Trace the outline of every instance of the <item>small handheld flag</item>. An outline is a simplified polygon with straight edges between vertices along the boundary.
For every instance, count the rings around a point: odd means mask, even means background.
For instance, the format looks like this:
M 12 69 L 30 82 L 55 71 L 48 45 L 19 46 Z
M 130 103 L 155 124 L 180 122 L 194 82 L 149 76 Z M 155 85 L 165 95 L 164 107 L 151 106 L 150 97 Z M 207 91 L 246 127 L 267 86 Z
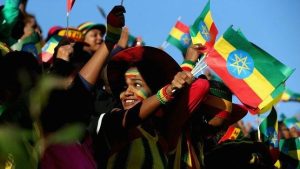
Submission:
M 218 31 L 216 26 L 212 18 L 212 17 L 210 9 L 210 1 L 208 1 L 205 7 L 199 17 L 198 17 L 190 28 L 190 34 L 192 39 L 192 43 L 195 44 L 199 44 L 199 43 L 207 47 L 207 51 L 208 50 L 214 45 Z
M 189 27 L 180 21 L 177 21 L 175 25 L 170 32 L 168 37 L 166 41 L 171 44 L 177 48 L 181 51 L 184 56 L 186 52 L 188 47 L 190 46 L 191 42 L 191 38 L 189 32 Z

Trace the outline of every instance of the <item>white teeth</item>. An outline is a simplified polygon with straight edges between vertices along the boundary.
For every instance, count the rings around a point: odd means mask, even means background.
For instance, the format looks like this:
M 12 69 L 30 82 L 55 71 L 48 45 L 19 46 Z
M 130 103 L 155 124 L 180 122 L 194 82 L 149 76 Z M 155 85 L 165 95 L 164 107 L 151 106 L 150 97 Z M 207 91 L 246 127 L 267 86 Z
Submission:
M 129 103 L 133 103 L 135 101 L 133 100 L 127 100 L 124 102 Z

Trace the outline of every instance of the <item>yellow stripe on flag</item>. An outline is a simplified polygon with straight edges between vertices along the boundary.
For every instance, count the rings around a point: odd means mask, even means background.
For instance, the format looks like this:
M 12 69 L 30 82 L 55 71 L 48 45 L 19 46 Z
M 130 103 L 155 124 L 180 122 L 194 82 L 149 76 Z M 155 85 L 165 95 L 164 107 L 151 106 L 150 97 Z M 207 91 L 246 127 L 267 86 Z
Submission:
M 269 82 L 258 70 L 254 68 L 253 73 L 248 77 L 243 79 L 249 86 L 262 100 L 267 98 L 272 92 L 274 89 L 274 88 Z M 227 61 L 227 59 L 229 56 L 229 54 L 235 50 L 237 49 L 233 46 L 222 37 L 216 43 L 215 48 L 222 57 Z
M 231 136 L 230 137 L 231 140 L 235 140 L 238 136 L 240 132 L 240 129 L 238 128 L 234 128 L 234 130 Z
M 276 98 L 274 98 L 270 95 L 264 100 L 263 101 L 263 102 L 259 104 L 258 108 L 260 109 L 259 113 L 262 114 L 260 113 L 264 113 L 272 108 L 272 106 L 278 103 L 281 99 L 282 95 L 280 95 Z
M 215 51 L 216 49 L 220 55 L 221 55 L 226 61 L 229 55 L 232 51 L 236 50 L 236 48 L 234 47 L 229 43 L 222 37 L 216 42 L 214 49 L 215 47 Z
M 171 31 L 170 35 L 179 40 L 181 40 L 181 38 L 184 33 L 180 30 L 174 27 Z
M 209 11 L 205 17 L 204 19 L 204 23 L 205 23 L 208 29 L 208 31 L 209 31 L 213 22 L 212 15 L 211 17 L 211 12 Z
M 57 45 L 57 43 L 52 43 L 52 41 L 49 45 L 49 49 L 46 51 L 48 51 L 53 54 L 54 52 L 54 50 Z
M 206 41 L 201 35 L 199 31 L 195 37 L 191 37 L 193 44 L 200 44 L 204 45 L 206 42 Z
M 246 78 L 243 79 L 252 89 L 262 100 L 266 99 L 274 90 L 275 89 L 269 81 L 256 69 L 254 69 L 252 74 Z

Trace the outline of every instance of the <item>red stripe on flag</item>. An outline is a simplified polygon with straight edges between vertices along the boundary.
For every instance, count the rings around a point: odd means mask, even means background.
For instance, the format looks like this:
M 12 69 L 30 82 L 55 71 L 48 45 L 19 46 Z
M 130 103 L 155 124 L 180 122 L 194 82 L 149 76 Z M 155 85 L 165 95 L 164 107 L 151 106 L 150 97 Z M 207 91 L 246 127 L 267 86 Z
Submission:
M 187 33 L 188 31 L 189 33 L 189 27 L 182 23 L 183 22 L 177 21 L 176 25 L 175 26 L 175 27 L 183 32 Z
M 67 12 L 70 12 L 75 2 L 75 0 L 67 0 Z
M 226 61 L 214 48 L 213 50 L 206 58 L 206 62 L 207 64 L 215 73 L 219 75 L 224 82 L 240 100 L 244 102 L 249 106 L 253 108 L 257 108 L 258 106 L 262 101 L 260 97 L 254 92 L 244 80 L 235 78 L 228 72 L 226 65 Z
M 209 48 L 206 50 L 210 51 L 208 50 L 211 49 L 215 43 L 217 34 L 218 34 L 218 31 L 216 26 L 213 22 L 212 24 L 209 31 L 210 33 L 211 40 L 205 43 L 205 47 L 206 46 Z

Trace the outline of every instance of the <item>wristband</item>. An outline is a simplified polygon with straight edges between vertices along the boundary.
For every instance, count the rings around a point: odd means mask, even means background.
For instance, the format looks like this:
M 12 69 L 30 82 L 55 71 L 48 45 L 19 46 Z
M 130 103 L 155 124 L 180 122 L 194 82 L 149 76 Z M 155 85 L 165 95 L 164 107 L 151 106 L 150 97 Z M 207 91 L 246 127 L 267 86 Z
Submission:
M 184 60 L 182 64 L 180 65 L 182 69 L 182 70 L 187 71 L 192 71 L 192 70 L 195 66 L 195 62 L 188 60 Z
M 164 105 L 165 104 L 171 101 L 174 97 L 169 95 L 168 95 L 167 91 L 166 91 L 169 85 L 166 85 L 157 92 L 156 96 L 160 102 L 160 103 Z

